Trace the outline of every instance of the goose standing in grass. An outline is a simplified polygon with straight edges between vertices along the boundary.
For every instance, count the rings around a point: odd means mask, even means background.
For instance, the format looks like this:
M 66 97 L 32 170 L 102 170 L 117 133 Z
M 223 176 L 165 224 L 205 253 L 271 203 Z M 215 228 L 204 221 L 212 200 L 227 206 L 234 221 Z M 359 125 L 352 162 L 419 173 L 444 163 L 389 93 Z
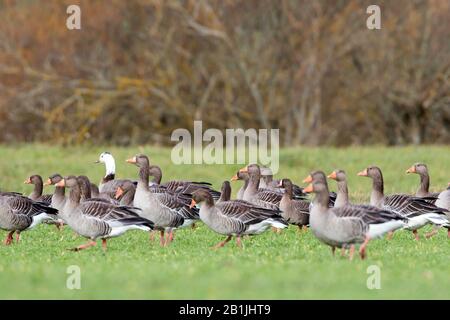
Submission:
M 222 247 L 231 240 L 233 236 L 236 236 L 237 246 L 242 247 L 241 238 L 244 235 L 255 235 L 266 231 L 269 227 L 284 228 L 288 226 L 281 218 L 278 211 L 255 206 L 248 202 L 241 200 L 236 200 L 222 201 L 215 203 L 212 195 L 205 190 L 199 189 L 193 193 L 191 207 L 193 207 L 197 204 L 201 204 L 200 209 L 200 219 L 210 228 L 217 233 L 228 236 L 225 240 L 218 243 L 214 248 L 218 248 Z
M 57 209 L 57 210 L 61 211 L 64 206 L 66 201 L 65 192 L 65 187 L 61 187 L 55 186 L 55 189 L 51 199 L 51 203 L 50 206 Z M 60 174 L 56 173 L 52 175 L 51 175 L 44 184 L 45 186 L 54 185 L 55 185 L 63 179 L 63 178 Z
M 429 192 L 430 182 L 430 178 L 426 164 L 421 163 L 417 163 L 413 165 L 406 171 L 407 174 L 414 173 L 419 175 L 420 177 L 420 185 L 417 191 L 416 192 L 416 196 L 421 198 L 426 197 L 430 197 L 432 198 L 427 201 L 434 204 L 439 194 L 440 193 L 431 193 Z
M 33 200 L 42 202 L 48 205 L 50 205 L 52 196 L 51 194 L 44 194 L 43 196 L 43 180 L 41 176 L 39 175 L 32 175 L 24 181 L 24 184 L 30 184 L 34 185 L 34 187 L 33 191 L 28 197 Z
M 271 209 L 278 210 L 279 206 L 282 196 L 281 194 L 272 190 L 259 188 L 260 178 L 261 176 L 260 171 L 260 167 L 256 164 L 251 164 L 239 170 L 240 173 L 247 173 L 249 176 L 249 182 L 247 187 L 244 192 L 243 196 L 243 200 L 247 201 L 255 205 L 266 208 Z
M 139 177 L 133 202 L 134 206 L 141 209 L 139 214 L 155 223 L 155 229 L 160 230 L 160 241 L 163 246 L 169 244 L 173 239 L 173 231 L 178 228 L 189 226 L 199 218 L 197 208 L 191 208 L 183 201 L 176 196 L 167 192 L 160 192 L 158 193 L 152 192 L 149 186 L 149 161 L 147 156 L 140 154 L 126 160 L 128 163 L 135 164 L 139 169 Z M 168 231 L 168 237 L 164 240 L 164 233 Z
M 279 183 L 280 187 L 281 187 L 285 190 L 281 200 L 279 206 L 281 210 L 281 215 L 285 221 L 291 224 L 298 226 L 299 230 L 306 227 L 309 223 L 309 216 L 310 202 L 303 200 L 299 200 L 293 199 L 294 189 L 294 185 L 290 179 L 282 179 Z
M 31 229 L 40 223 L 48 219 L 55 219 L 58 213 L 57 209 L 48 206 L 42 202 L 38 202 L 16 193 L 12 192 L 0 192 L 0 229 L 5 230 L 9 232 L 5 241 L 5 245 L 10 245 L 13 240 L 13 235 L 16 231 L 16 241 L 19 242 L 20 238 L 20 232 Z
M 128 179 L 115 179 L 116 172 L 115 171 L 116 167 L 115 166 L 115 160 L 111 153 L 107 152 L 100 153 L 99 159 L 94 163 L 102 163 L 105 165 L 106 173 L 102 179 L 98 187 L 100 194 L 105 194 L 112 199 L 114 199 L 115 194 L 117 187 L 121 185 L 125 181 L 132 181 Z
M 119 236 L 123 234 L 127 231 L 136 229 L 150 232 L 153 228 L 153 222 L 147 219 L 141 217 L 136 213 L 137 209 L 123 206 L 118 206 L 109 203 L 97 201 L 87 201 L 80 203 L 81 197 L 81 190 L 80 185 L 81 181 L 74 176 L 68 176 L 57 183 L 56 187 L 66 187 L 71 189 L 67 200 L 61 214 L 68 225 L 78 234 L 91 240 L 86 244 L 70 249 L 74 251 L 79 251 L 95 245 L 98 238 L 102 239 L 102 247 L 106 251 L 107 243 L 107 239 Z
M 379 210 L 374 211 L 367 208 L 351 206 L 335 207 L 329 209 L 329 192 L 325 174 L 321 171 L 315 171 L 303 181 L 310 184 L 303 190 L 306 192 L 315 192 L 314 205 L 311 209 L 310 214 L 310 228 L 315 236 L 320 240 L 331 247 L 334 255 L 335 247 L 342 248 L 350 248 L 350 258 L 352 260 L 356 244 L 361 244 L 359 251 L 362 260 L 366 255 L 366 246 L 371 239 L 377 238 L 382 236 L 388 232 L 398 228 L 397 224 L 402 222 L 393 221 L 384 219 Z M 400 221 L 405 218 L 399 215 L 395 215 L 396 220 Z M 392 216 L 392 212 L 386 211 L 384 214 Z
M 231 182 L 240 180 L 244 181 L 244 183 L 238 191 L 237 194 L 236 198 L 242 200 L 244 196 L 244 193 L 249 183 L 249 177 L 248 172 L 244 172 L 238 171 L 230 180 Z
M 418 229 L 428 224 L 433 224 L 439 226 L 447 226 L 449 222 L 445 215 L 446 211 L 445 209 L 439 208 L 423 199 L 404 194 L 384 195 L 384 185 L 383 176 L 379 167 L 371 166 L 358 173 L 358 176 L 368 177 L 372 179 L 372 192 L 370 198 L 370 204 L 379 208 L 394 211 L 409 219 L 405 229 L 412 231 L 416 240 L 419 240 Z

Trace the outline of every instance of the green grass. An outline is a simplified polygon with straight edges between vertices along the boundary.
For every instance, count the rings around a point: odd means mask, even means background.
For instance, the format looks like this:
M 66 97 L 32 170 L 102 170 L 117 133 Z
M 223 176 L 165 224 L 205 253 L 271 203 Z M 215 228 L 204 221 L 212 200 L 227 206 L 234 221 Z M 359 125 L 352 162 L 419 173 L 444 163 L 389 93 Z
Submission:
M 192 299 L 356 299 L 401 298 L 450 299 L 449 284 L 450 244 L 443 229 L 432 239 L 415 242 L 409 232 L 397 232 L 392 241 L 380 240 L 371 242 L 368 247 L 368 260 L 362 261 L 358 258 L 351 262 L 339 256 L 333 257 L 329 248 L 321 243 L 308 232 L 300 234 L 293 226 L 279 235 L 270 231 L 260 236 L 244 240 L 245 247 L 241 250 L 232 242 L 222 249 L 215 251 L 209 248 L 223 238 L 200 223 L 197 229 L 181 230 L 176 233 L 176 239 L 170 247 L 161 248 L 157 240 L 150 244 L 147 233 L 135 231 L 110 241 L 108 250 L 105 254 L 99 246 L 77 253 L 65 249 L 84 243 L 85 239 L 75 235 L 68 227 L 61 233 L 51 226 L 43 225 L 22 234 L 22 242 L 8 247 L 0 246 L 0 298 L 7 299 L 25 298 L 30 299 L 54 298 L 59 299 Z M 125 163 L 125 159 L 140 151 L 148 154 L 152 163 L 160 165 L 163 170 L 163 180 L 178 178 L 211 181 L 217 189 L 222 181 L 231 177 L 241 165 L 205 166 L 174 166 L 170 160 L 170 149 L 148 147 L 138 148 L 99 147 L 63 148 L 41 145 L 1 146 L 1 189 L 30 193 L 31 187 L 22 183 L 30 174 L 39 173 L 45 177 L 56 172 L 63 174 L 86 174 L 96 183 L 104 173 L 104 166 L 93 164 L 101 151 L 109 150 L 116 156 L 118 177 L 136 177 L 137 169 Z M 336 168 L 347 170 L 352 201 L 367 201 L 371 187 L 370 180 L 356 176 L 357 172 L 372 164 L 380 165 L 385 175 L 386 192 L 414 192 L 418 185 L 418 175 L 405 175 L 405 170 L 415 162 L 422 161 L 428 164 L 432 179 L 432 190 L 442 190 L 450 179 L 449 172 L 450 154 L 447 147 L 394 148 L 369 147 L 344 149 L 324 148 L 283 149 L 280 154 L 280 176 L 289 177 L 299 183 L 311 170 L 320 168 L 327 173 Z M 375 264 L 381 267 L 381 290 L 369 290 L 366 285 L 367 267 Z M 81 290 L 66 289 L 67 267 L 75 264 L 81 268 Z M 232 183 L 235 191 L 240 183 Z

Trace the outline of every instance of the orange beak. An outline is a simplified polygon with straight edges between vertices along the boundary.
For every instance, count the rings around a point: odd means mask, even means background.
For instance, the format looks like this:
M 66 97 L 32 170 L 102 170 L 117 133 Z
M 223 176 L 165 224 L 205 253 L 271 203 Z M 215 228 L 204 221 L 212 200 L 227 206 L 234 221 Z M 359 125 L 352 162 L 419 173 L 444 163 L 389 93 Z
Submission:
M 416 169 L 415 166 L 412 166 L 407 170 L 406 171 L 407 174 L 412 173 L 416 173 Z
M 53 184 L 52 183 L 50 179 L 51 178 L 47 179 L 46 183 L 45 181 L 43 185 L 46 186 Z
M 121 187 L 118 187 L 115 194 L 115 199 L 118 199 L 123 195 L 124 191 Z
M 311 175 L 308 175 L 303 181 L 303 183 L 312 183 L 312 179 Z
M 367 169 L 368 168 L 365 169 L 357 174 L 359 176 L 368 176 Z
M 240 169 L 239 172 L 246 173 L 248 172 L 248 166 L 244 166 L 246 167 Z
M 231 181 L 236 181 L 240 179 L 238 177 L 236 173 L 230 180 Z
M 127 164 L 128 163 L 134 164 L 137 163 L 136 157 L 132 157 L 132 158 L 126 160 Z
M 278 184 L 278 186 L 280 189 L 283 185 L 283 180 L 281 179 Z
M 65 179 L 62 179 L 62 180 L 55 184 L 55 186 L 60 187 L 65 187 Z
M 305 188 L 303 190 L 304 192 L 309 193 L 313 192 L 313 188 L 312 184 L 310 184 Z
M 29 178 L 25 180 L 24 183 L 25 184 L 31 184 L 31 179 Z
M 332 173 L 327 176 L 329 178 L 335 180 L 337 179 L 337 176 L 335 171 L 332 172 Z
M 190 208 L 192 208 L 197 204 L 195 200 L 193 199 L 192 199 L 190 204 L 189 207 Z

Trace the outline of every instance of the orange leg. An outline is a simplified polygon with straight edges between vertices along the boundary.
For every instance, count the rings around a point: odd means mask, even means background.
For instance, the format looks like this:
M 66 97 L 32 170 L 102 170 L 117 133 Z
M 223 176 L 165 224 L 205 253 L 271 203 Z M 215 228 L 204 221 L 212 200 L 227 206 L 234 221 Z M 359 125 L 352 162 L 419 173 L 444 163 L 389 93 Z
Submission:
M 20 231 L 16 231 L 16 243 L 19 243 L 20 241 Z
M 394 233 L 395 232 L 392 231 L 388 232 L 387 239 L 387 240 L 391 240 L 393 236 Z
M 164 230 L 161 230 L 160 233 L 160 244 L 161 246 L 165 246 L 165 242 L 166 242 L 164 238 L 164 232 L 165 234 Z
M 215 249 L 223 247 L 226 243 L 230 241 L 232 237 L 230 234 L 225 240 L 220 242 L 216 245 L 213 248 Z
M 80 251 L 84 249 L 88 248 L 92 246 L 95 246 L 97 243 L 95 241 L 91 241 L 86 244 L 76 247 L 68 250 L 75 251 Z
M 368 243 L 370 240 L 369 236 L 368 238 L 367 236 L 363 243 L 360 247 L 359 251 L 361 259 L 365 259 L 366 257 L 366 247 Z
M 418 241 L 420 240 L 420 238 L 417 230 L 414 230 L 412 231 L 415 237 L 415 240 Z
M 355 246 L 353 245 L 351 245 L 349 251 L 349 259 L 350 261 L 353 260 L 354 253 L 355 249 Z
M 450 229 L 448 229 L 447 237 L 450 238 Z
M 5 245 L 10 245 L 12 243 L 13 239 L 13 235 L 15 231 L 10 231 L 12 232 L 9 232 L 4 242 Z
M 102 239 L 102 247 L 105 252 L 107 248 L 107 240 L 106 239 Z
M 241 236 L 240 235 L 236 237 L 236 242 L 238 247 L 241 248 L 242 248 Z
M 341 255 L 342 257 L 345 256 L 346 249 L 343 247 L 341 249 Z

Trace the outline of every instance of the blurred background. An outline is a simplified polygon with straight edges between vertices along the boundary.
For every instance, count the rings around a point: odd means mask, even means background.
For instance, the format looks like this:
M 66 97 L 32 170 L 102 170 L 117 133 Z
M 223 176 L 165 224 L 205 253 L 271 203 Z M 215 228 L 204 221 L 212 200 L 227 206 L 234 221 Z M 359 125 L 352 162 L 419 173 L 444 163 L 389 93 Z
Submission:
M 450 0 L 409 0 L 387 1 L 335 0 L 321 1 L 299 0 L 89 0 L 83 1 L 39 0 L 1 0 L 0 8 L 0 143 L 41 142 L 64 144 L 170 144 L 170 133 L 177 128 L 192 129 L 194 120 L 204 120 L 203 128 L 280 128 L 280 141 L 283 146 L 384 144 L 388 145 L 450 143 Z M 81 30 L 68 30 L 66 9 L 69 4 L 81 5 Z M 381 8 L 381 30 L 368 30 L 366 7 L 377 3 Z

